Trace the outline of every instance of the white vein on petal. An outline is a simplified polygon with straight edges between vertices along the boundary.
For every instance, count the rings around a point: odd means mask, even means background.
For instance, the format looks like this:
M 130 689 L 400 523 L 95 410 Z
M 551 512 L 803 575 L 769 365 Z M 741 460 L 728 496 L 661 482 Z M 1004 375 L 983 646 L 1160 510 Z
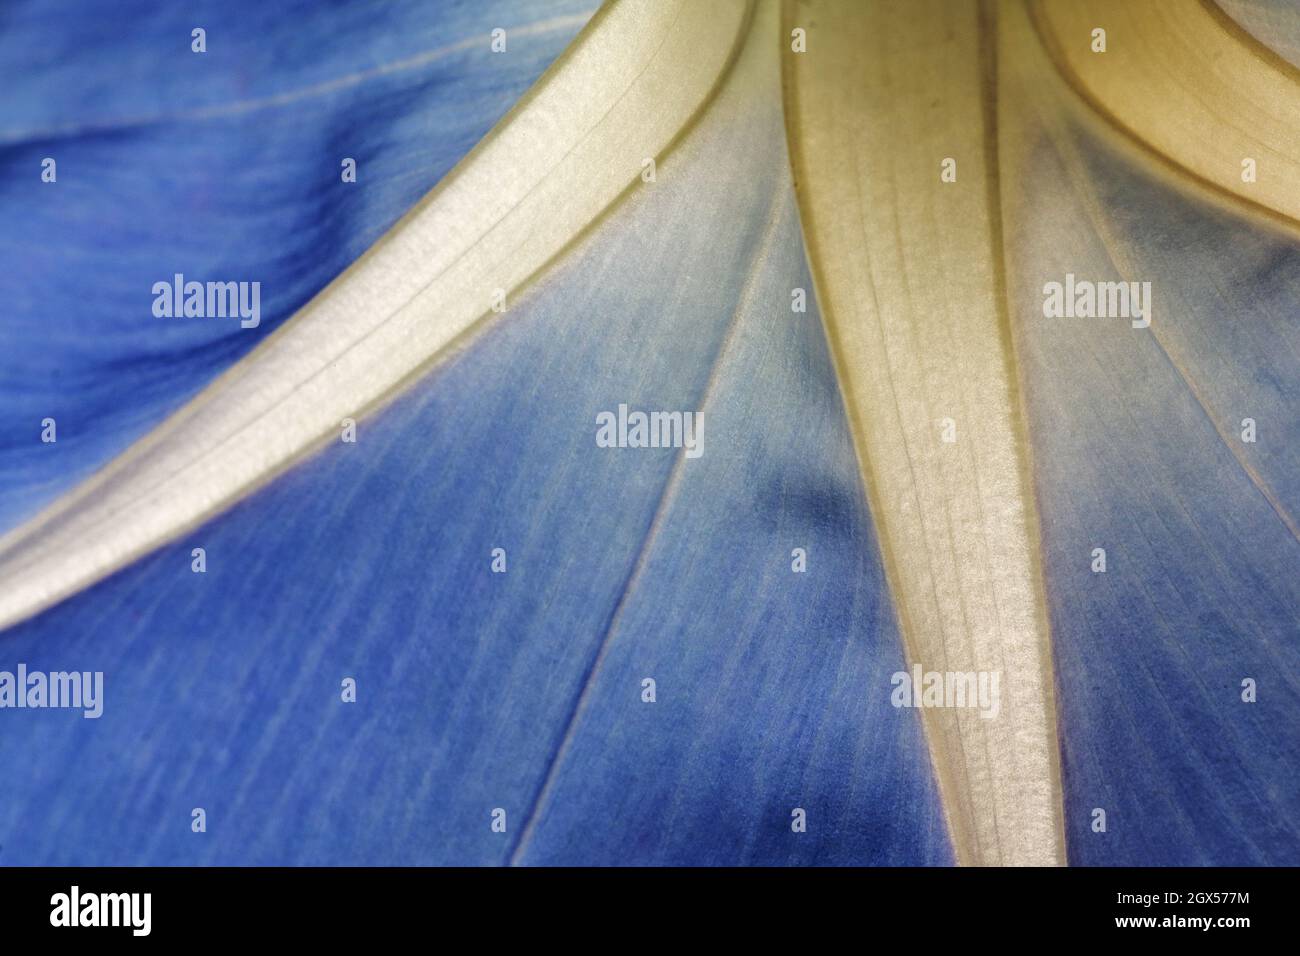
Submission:
M 0 629 L 13 625 L 88 586 L 215 515 L 338 435 L 340 422 L 380 407 L 440 360 L 464 345 L 491 311 L 493 291 L 504 288 L 508 301 L 639 180 L 642 159 L 668 150 L 710 97 L 739 45 L 751 4 L 742 0 L 705 4 L 681 0 L 625 0 L 604 5 L 581 34 L 504 120 L 431 192 L 367 253 L 245 358 L 88 481 L 0 539 Z

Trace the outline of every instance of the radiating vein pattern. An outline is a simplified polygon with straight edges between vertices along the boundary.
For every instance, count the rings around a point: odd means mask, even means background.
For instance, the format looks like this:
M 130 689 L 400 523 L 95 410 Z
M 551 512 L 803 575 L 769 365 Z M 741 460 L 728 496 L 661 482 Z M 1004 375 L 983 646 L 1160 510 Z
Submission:
M 656 171 L 512 304 L 508 314 L 382 412 L 360 422 L 357 445 L 334 444 L 185 538 L 6 633 L 8 653 L 50 670 L 70 662 L 105 670 L 114 720 L 69 722 L 35 711 L 28 733 L 0 735 L 0 763 L 31 769 L 0 781 L 0 843 L 9 862 L 292 863 L 702 863 L 949 864 L 953 855 L 917 713 L 890 706 L 890 678 L 905 662 L 816 300 L 794 312 L 790 290 L 809 287 L 782 138 L 774 7 L 759 12 L 716 101 Z M 623 402 L 635 407 L 703 412 L 703 455 L 683 462 L 681 449 L 600 448 L 594 443 L 596 415 Z M 194 805 L 208 808 L 209 833 L 196 837 L 185 824 Z M 207 573 L 190 573 L 191 544 L 207 548 Z M 357 679 L 357 703 L 339 703 L 341 677 Z M 792 571 L 793 549 L 807 551 L 807 572 Z M 492 548 L 505 550 L 505 571 L 492 573 Z M 505 833 L 492 831 L 493 809 L 505 811 Z M 655 701 L 643 700 L 645 679 L 656 681 Z

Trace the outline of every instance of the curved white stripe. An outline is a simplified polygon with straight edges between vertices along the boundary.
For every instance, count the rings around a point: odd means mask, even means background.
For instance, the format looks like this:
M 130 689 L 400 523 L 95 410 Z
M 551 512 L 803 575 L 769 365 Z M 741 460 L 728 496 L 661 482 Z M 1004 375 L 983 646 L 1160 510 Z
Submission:
M 625 0 L 604 6 L 574 43 L 522 101 L 466 159 L 368 252 L 258 348 L 93 478 L 0 541 L 0 628 L 7 627 L 86 587 L 210 517 L 339 433 L 340 421 L 374 408 L 455 347 L 490 313 L 494 289 L 518 290 L 640 178 L 642 160 L 668 149 L 711 95 L 737 50 L 751 5 L 743 0 Z

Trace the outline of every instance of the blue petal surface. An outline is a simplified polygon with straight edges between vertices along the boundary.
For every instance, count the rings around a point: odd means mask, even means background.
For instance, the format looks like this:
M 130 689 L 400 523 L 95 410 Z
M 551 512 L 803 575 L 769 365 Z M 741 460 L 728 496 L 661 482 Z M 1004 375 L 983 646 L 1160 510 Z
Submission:
M 135 0 L 110 5 L 9 3 L 0 14 L 0 69 L 8 85 L 0 116 L 0 202 L 7 228 L 0 232 L 0 300 L 6 303 L 0 343 L 0 531 L 12 527 L 122 450 L 260 341 L 362 253 L 473 146 L 563 50 L 596 4 L 590 0 L 259 4 L 247 2 L 175 5 Z M 261 282 L 261 325 L 242 330 L 237 320 L 161 319 L 152 315 L 152 285 L 179 273 L 196 280 Z M 507 53 L 492 54 L 488 34 L 497 26 L 507 29 Z M 207 53 L 191 53 L 190 30 L 200 25 L 207 31 Z M 42 419 L 56 420 L 58 443 L 41 443 Z M 357 183 L 341 180 L 342 158 L 358 161 Z M 41 182 L 42 159 L 57 162 L 57 181 Z
M 1300 379 L 1300 251 L 1295 242 L 1247 219 L 1232 216 L 1148 176 L 1087 134 L 1077 131 L 1055 149 L 1045 140 L 1033 154 L 1032 201 L 1008 224 L 1020 349 L 1033 442 L 1058 684 L 1068 850 L 1071 863 L 1115 865 L 1255 865 L 1300 863 L 1300 740 L 1295 731 L 1300 719 L 1300 541 L 1296 536 Z M 1150 281 L 1154 305 L 1151 329 L 1132 329 L 1128 318 L 1043 318 L 1043 285 L 1071 273 L 1092 281 Z M 1258 442 L 1243 442 L 1241 419 L 1257 419 Z M 1246 677 L 1258 684 L 1258 702 L 1242 701 Z M 1106 572 L 1093 573 L 1094 548 L 1106 549 Z M 1093 830 L 1095 809 L 1106 810 L 1106 832 Z
M 718 99 L 650 183 L 640 188 L 474 344 L 375 419 L 361 422 L 358 444 L 333 446 L 192 535 L 3 636 L 5 657 L 36 668 L 105 670 L 105 716 L 87 721 L 63 712 L 27 712 L 21 730 L 0 736 L 0 763 L 32 770 L 0 781 L 0 860 L 16 863 L 719 863 L 949 863 L 952 856 L 918 718 L 886 703 L 903 655 L 817 310 L 791 312 L 791 288 L 809 288 L 782 141 L 774 44 L 750 42 Z M 638 409 L 704 410 L 704 455 L 595 447 L 595 415 L 625 402 Z M 190 573 L 190 547 L 207 549 L 208 573 Z M 340 702 L 342 678 L 357 678 L 358 703 Z M 191 808 L 207 809 L 207 833 L 190 832 Z M 808 550 L 808 573 L 791 572 L 792 548 Z M 640 701 L 643 677 L 657 680 L 657 703 Z M 506 549 L 508 572 L 490 572 L 494 547 Z M 807 810 L 808 832 L 791 831 L 793 808 Z M 493 809 L 506 810 L 507 832 L 491 831 Z

